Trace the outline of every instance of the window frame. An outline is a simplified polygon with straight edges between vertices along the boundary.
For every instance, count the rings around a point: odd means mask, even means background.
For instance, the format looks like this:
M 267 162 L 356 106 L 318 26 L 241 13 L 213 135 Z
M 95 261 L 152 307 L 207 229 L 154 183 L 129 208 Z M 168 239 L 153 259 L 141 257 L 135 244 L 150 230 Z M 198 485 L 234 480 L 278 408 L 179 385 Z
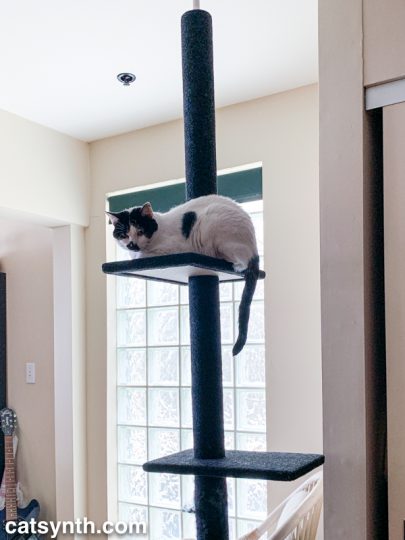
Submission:
M 166 186 L 148 188 L 128 193 L 113 194 L 108 197 L 107 202 L 109 210 L 117 211 L 123 208 L 142 204 L 148 199 L 157 211 L 166 211 L 174 205 L 179 204 L 185 201 L 184 180 L 177 183 Z M 115 435 L 113 439 L 115 447 L 110 449 L 108 456 L 109 469 L 116 469 L 116 474 L 109 474 L 109 490 L 108 512 L 110 517 L 117 520 L 118 512 L 118 420 L 116 406 L 116 393 L 118 386 L 116 378 L 116 353 L 117 349 L 116 334 L 112 337 L 110 329 L 107 341 L 114 344 L 108 350 L 114 360 L 108 364 L 114 368 L 109 370 L 111 377 L 114 369 L 113 379 L 109 378 L 108 386 L 114 395 L 114 407 L 109 409 L 109 425 L 114 427 Z M 220 194 L 231 197 L 239 202 L 247 202 L 262 199 L 262 167 L 253 167 L 255 168 L 225 174 L 218 177 L 218 190 Z M 113 285 L 110 292 L 108 304 L 109 316 L 113 315 L 114 319 L 113 326 L 113 335 L 116 331 L 115 326 L 115 315 L 117 307 L 115 285 Z M 236 429 L 236 415 L 232 429 L 235 446 L 240 430 Z M 234 377 L 232 390 L 235 401 L 236 376 L 236 369 L 235 364 L 232 368 Z M 181 372 L 181 349 L 184 345 L 179 337 L 179 369 Z M 181 380 L 181 373 L 179 373 L 179 400 L 184 387 Z M 107 250 L 112 254 L 112 246 L 111 237 L 107 242 Z M 180 445 L 181 445 L 183 428 L 180 423 L 179 429 Z M 147 444 L 149 444 L 149 425 L 146 425 L 147 435 Z M 237 191 L 242 184 L 246 187 L 237 195 Z M 237 519 L 237 508 L 235 499 L 235 524 Z M 146 392 L 148 395 L 149 380 L 146 380 Z M 178 305 L 183 306 L 179 292 Z M 115 501 L 111 494 L 111 487 L 115 493 Z M 237 410 L 236 400 L 234 406 L 234 415 Z M 236 479 L 233 479 L 236 496 Z M 181 492 L 183 489 L 182 480 L 180 480 Z M 149 307 L 146 302 L 145 307 L 146 313 Z M 234 302 L 234 292 L 230 302 Z M 181 420 L 181 401 L 179 405 Z M 112 403 L 111 398 L 107 402 Z M 246 388 L 247 391 L 253 388 Z M 248 518 L 238 518 L 244 520 Z

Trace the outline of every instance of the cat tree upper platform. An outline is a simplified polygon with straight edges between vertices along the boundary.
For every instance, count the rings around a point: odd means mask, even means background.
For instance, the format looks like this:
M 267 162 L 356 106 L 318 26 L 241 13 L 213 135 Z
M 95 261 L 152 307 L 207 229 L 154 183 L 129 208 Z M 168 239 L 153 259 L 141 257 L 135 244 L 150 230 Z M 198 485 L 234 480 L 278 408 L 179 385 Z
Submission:
M 104 273 L 127 277 L 134 277 L 159 281 L 183 285 L 187 285 L 191 276 L 211 275 L 218 276 L 220 282 L 231 282 L 244 280 L 243 272 L 234 271 L 232 264 L 227 261 L 195 253 L 181 253 L 161 256 L 147 257 L 138 259 L 104 263 L 102 267 Z M 259 279 L 265 278 L 265 271 L 259 271 Z

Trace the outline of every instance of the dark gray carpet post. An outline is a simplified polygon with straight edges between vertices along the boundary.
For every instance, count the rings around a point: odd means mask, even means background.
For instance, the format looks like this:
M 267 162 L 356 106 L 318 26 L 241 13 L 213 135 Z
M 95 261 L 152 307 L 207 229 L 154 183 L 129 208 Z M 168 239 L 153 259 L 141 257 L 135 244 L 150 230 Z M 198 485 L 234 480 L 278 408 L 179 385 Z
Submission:
M 197 459 L 216 459 L 225 457 L 224 438 L 223 409 L 222 368 L 218 278 L 214 276 L 196 276 L 189 279 L 190 328 L 192 387 L 193 430 L 194 442 L 194 454 Z
M 185 13 L 182 18 L 182 46 L 183 84 L 187 199 L 217 193 L 216 176 L 215 119 L 213 61 L 212 20 L 210 14 L 201 10 L 194 10 Z M 193 413 L 194 453 L 198 458 L 212 459 L 224 457 L 223 407 L 222 394 L 222 368 L 220 334 L 219 301 L 219 282 L 216 276 L 190 277 L 189 283 L 190 299 L 190 325 Z M 197 536 L 198 540 L 225 540 L 229 539 L 228 524 L 227 493 L 225 478 L 211 478 L 195 476 L 195 497 Z
M 187 199 L 217 193 L 217 178 L 215 135 L 215 114 L 213 58 L 212 23 L 211 15 L 207 12 L 202 10 L 193 10 L 185 13 L 182 17 L 181 25 L 182 39 L 183 96 L 185 143 L 186 185 Z
M 219 300 L 219 282 L 217 276 L 196 276 L 189 279 L 190 331 L 192 382 L 193 433 L 194 441 L 194 456 L 203 460 L 223 458 L 225 454 L 224 443 L 222 369 Z M 227 540 L 229 536 L 228 527 L 227 489 L 225 478 L 210 478 L 202 476 L 195 476 L 195 499 L 197 534 L 197 540 Z
M 228 507 L 227 503 L 226 478 L 217 478 L 206 476 L 195 476 L 195 494 L 196 516 L 197 540 L 229 540 L 228 521 Z

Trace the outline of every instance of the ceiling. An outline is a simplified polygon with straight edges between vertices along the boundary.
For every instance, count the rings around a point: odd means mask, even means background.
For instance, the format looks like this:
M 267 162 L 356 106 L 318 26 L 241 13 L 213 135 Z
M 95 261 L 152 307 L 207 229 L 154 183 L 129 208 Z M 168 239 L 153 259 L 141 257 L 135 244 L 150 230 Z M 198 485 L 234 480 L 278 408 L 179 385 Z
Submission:
M 180 42 L 180 18 L 182 13 L 192 7 L 192 0 L 0 0 L 1 11 L 0 30 L 0 108 L 86 141 L 102 138 L 174 119 L 182 116 L 182 96 Z M 317 78 L 317 0 L 201 0 L 201 6 L 213 15 L 216 106 L 220 107 L 316 82 Z M 133 72 L 138 78 L 132 86 L 124 87 L 115 78 L 122 71 Z

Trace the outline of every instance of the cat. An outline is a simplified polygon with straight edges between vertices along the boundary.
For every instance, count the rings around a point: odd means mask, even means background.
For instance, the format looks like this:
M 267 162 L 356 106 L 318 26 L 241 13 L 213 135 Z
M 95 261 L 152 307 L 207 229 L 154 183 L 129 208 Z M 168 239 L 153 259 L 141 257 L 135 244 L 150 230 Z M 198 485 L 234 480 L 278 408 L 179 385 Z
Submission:
M 164 255 L 178 253 L 193 252 L 227 260 L 232 263 L 235 271 L 244 272 L 245 284 L 239 309 L 238 337 L 232 351 L 234 356 L 240 353 L 246 343 L 251 302 L 254 294 L 259 273 L 259 259 L 254 228 L 249 215 L 232 199 L 217 195 L 209 195 L 190 200 L 164 213 L 154 212 L 150 203 L 146 202 L 143 206 L 131 208 L 120 212 L 106 212 L 114 227 L 113 236 L 120 246 L 129 250 L 132 258 Z

